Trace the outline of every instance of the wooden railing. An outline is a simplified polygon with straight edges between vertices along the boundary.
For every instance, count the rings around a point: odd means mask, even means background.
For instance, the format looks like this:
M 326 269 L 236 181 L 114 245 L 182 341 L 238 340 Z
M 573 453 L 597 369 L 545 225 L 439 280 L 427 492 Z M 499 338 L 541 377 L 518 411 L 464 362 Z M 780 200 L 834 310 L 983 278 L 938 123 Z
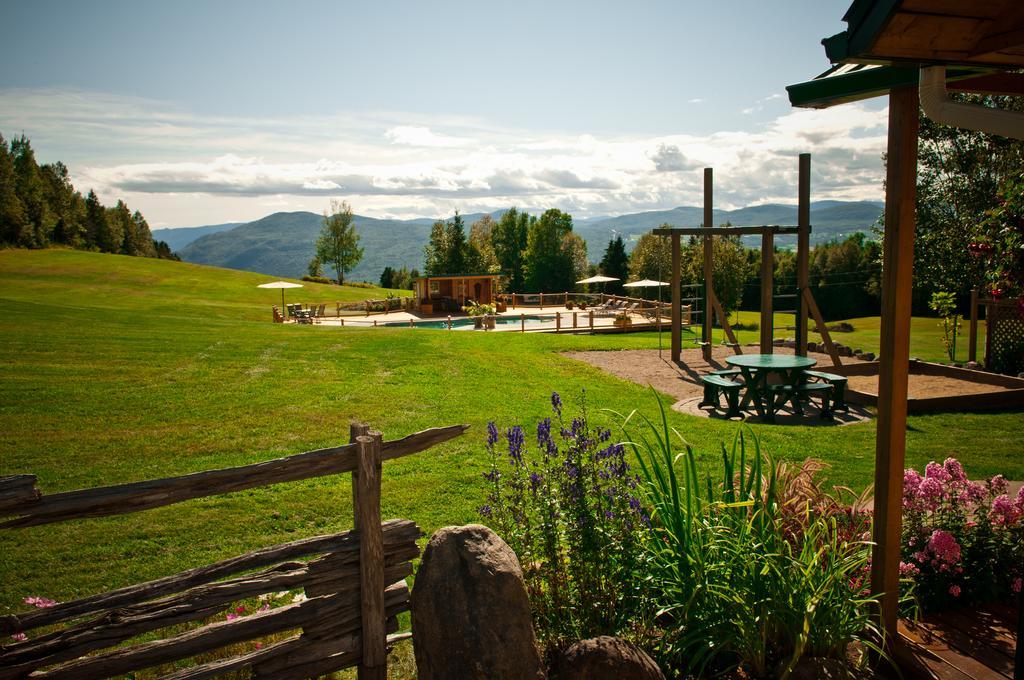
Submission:
M 0 680 L 19 678 L 106 678 L 179 661 L 244 642 L 289 634 L 256 650 L 170 672 L 164 678 L 195 680 L 248 669 L 255 678 L 309 678 L 358 665 L 361 678 L 386 678 L 386 646 L 409 635 L 396 635 L 398 614 L 409 610 L 409 592 L 404 579 L 412 573 L 411 560 L 418 556 L 419 528 L 410 520 L 381 521 L 381 461 L 419 452 L 463 434 L 468 425 L 430 429 L 389 443 L 362 423 L 351 427 L 349 444 L 245 466 L 148 481 L 45 495 L 39 494 L 34 474 L 0 478 L 0 515 L 9 517 L 0 528 L 14 529 L 76 519 L 130 513 L 192 499 L 273 484 L 347 472 L 352 473 L 355 530 L 281 544 L 149 582 L 0 619 L 0 635 L 16 635 L 47 627 L 45 632 L 0 648 Z M 231 609 L 236 602 L 266 594 L 302 588 L 305 599 L 249 616 L 210 622 L 210 618 Z M 124 646 L 135 636 L 189 623 L 190 628 L 161 639 Z

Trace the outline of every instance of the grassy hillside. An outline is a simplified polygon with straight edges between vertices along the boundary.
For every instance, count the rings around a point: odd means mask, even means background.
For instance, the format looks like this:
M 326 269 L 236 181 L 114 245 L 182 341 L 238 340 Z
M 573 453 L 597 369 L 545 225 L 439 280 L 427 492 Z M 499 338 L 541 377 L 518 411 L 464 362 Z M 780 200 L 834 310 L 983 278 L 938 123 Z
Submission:
M 271 324 L 268 309 L 280 292 L 254 288 L 265 276 L 163 261 L 66 251 L 0 251 L 0 363 L 0 474 L 35 472 L 45 492 L 145 479 L 260 461 L 346 441 L 349 421 L 363 419 L 393 438 L 428 427 L 463 422 L 473 427 L 464 438 L 410 458 L 384 464 L 383 516 L 413 518 L 429 533 L 440 526 L 473 521 L 484 496 L 484 434 L 487 421 L 531 427 L 549 412 L 549 393 L 557 389 L 570 404 L 585 390 L 594 417 L 605 417 L 600 408 L 656 413 L 655 394 L 559 355 L 561 350 L 657 347 L 657 336 L 550 336 L 395 329 L 366 329 Z M 350 480 L 343 476 L 242 492 L 122 517 L 81 521 L 0 534 L 0 615 L 21 609 L 23 596 L 40 595 L 62 600 L 155 577 L 276 542 L 350 527 Z M 951 455 L 962 456 L 973 475 L 1024 476 L 1019 450 L 1020 414 L 942 415 L 912 418 L 908 430 L 909 461 L 916 466 Z M 861 488 L 870 482 L 873 463 L 874 423 L 831 429 L 753 425 L 767 450 L 791 460 L 815 455 L 833 463 L 832 479 Z M 671 423 L 696 447 L 705 466 L 717 466 L 719 441 L 729 441 L 739 426 L 672 414 Z M 330 301 L 336 294 L 364 298 L 367 291 L 311 287 L 301 295 Z

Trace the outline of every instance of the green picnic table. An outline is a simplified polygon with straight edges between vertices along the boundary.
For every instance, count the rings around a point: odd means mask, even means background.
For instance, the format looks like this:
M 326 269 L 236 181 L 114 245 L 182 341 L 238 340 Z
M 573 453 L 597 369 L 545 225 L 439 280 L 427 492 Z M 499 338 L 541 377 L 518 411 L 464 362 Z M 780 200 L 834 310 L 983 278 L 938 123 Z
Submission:
M 773 373 L 779 374 L 784 384 L 797 386 L 802 380 L 803 371 L 816 365 L 816 360 L 801 356 L 784 354 L 751 354 L 749 355 L 739 355 L 726 358 L 726 363 L 739 369 L 743 375 L 745 386 L 745 392 L 740 407 L 744 410 L 753 400 L 757 414 L 773 423 L 775 410 L 772 400 L 772 395 L 768 387 L 768 376 Z

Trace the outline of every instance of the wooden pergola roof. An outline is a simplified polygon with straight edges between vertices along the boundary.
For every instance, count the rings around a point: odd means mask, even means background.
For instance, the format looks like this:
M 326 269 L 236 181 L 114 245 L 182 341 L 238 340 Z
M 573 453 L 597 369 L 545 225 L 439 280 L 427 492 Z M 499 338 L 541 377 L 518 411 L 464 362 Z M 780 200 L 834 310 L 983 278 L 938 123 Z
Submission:
M 1024 68 L 1024 2 L 1017 0 L 856 0 L 844 16 L 849 27 L 846 31 L 822 40 L 827 56 L 836 65 L 813 79 L 786 87 L 792 106 L 820 108 L 886 95 L 893 88 L 918 85 L 920 65 L 947 65 L 947 86 L 950 90 L 994 94 L 1024 95 L 1024 76 L 1006 71 Z

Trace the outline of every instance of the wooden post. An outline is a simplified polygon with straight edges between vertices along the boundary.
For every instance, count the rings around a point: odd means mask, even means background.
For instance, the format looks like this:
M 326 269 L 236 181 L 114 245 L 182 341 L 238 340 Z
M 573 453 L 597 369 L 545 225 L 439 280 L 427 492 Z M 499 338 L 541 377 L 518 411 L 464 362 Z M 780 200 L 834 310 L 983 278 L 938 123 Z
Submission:
M 671 332 L 671 357 L 674 362 L 679 362 L 681 358 L 681 293 L 681 252 L 680 237 L 679 233 L 672 233 L 671 238 L 672 275 L 671 279 L 672 293 Z
M 343 317 L 339 317 L 341 327 L 342 325 L 342 328 L 345 324 L 345 320 Z
M 354 527 L 358 528 L 359 524 L 358 511 L 359 513 L 359 505 L 357 501 L 359 495 L 358 486 L 358 476 L 359 472 L 358 467 L 352 473 L 352 491 Z M 368 436 L 370 432 L 370 428 L 367 424 L 359 422 L 354 422 L 350 424 L 350 443 L 356 444 L 359 436 Z
M 768 228 L 762 234 L 761 259 L 761 279 L 760 354 L 773 354 L 773 280 L 774 258 L 774 235 Z
M 914 236 L 918 130 L 918 98 L 916 85 L 891 89 L 889 100 L 886 195 L 883 258 L 879 382 L 874 495 L 874 542 L 872 564 L 872 592 L 880 598 L 880 623 L 890 652 L 898 641 L 897 626 L 899 590 L 899 567 L 901 547 L 902 493 L 906 438 L 907 392 Z
M 803 297 L 815 321 L 818 333 L 820 334 L 827 351 L 830 356 L 835 367 L 841 367 L 842 363 L 833 341 L 814 298 L 809 288 L 803 290 Z
M 976 362 L 977 348 L 978 312 L 978 290 L 975 288 L 971 290 L 970 301 L 969 347 L 968 352 L 968 361 Z
M 593 310 L 590 310 L 589 315 L 589 323 L 590 331 L 593 332 L 594 328 L 594 314 Z
M 713 290 L 713 244 L 711 235 L 704 235 L 703 240 L 704 310 L 704 315 L 702 327 L 702 348 L 703 358 L 707 361 L 711 359 L 713 349 L 711 345 L 712 339 L 713 311 L 712 306 Z M 703 225 L 705 229 L 713 228 L 713 168 L 704 168 L 704 210 Z
M 577 313 L 575 310 L 573 313 L 573 329 L 577 329 Z
M 525 314 L 521 313 L 521 332 L 525 333 Z
M 358 447 L 358 474 L 354 478 L 356 482 L 355 517 L 359 540 L 360 597 L 362 654 L 358 670 L 358 680 L 386 680 L 387 673 L 386 658 L 386 619 L 384 603 L 384 573 L 383 536 L 381 526 L 381 471 L 382 437 L 378 431 L 355 437 Z
M 796 348 L 795 353 L 800 356 L 807 356 L 807 345 L 808 307 L 802 293 L 809 285 L 809 247 L 810 219 L 809 215 L 810 205 L 810 163 L 811 157 L 809 153 L 804 153 L 799 156 L 798 202 L 797 271 L 797 296 L 796 317 Z
M 568 292 L 565 292 L 564 295 L 564 301 L 563 306 L 567 306 L 568 300 Z
M 556 332 L 560 331 L 561 327 L 561 316 L 560 312 L 556 312 L 556 318 L 555 316 L 556 324 Z

